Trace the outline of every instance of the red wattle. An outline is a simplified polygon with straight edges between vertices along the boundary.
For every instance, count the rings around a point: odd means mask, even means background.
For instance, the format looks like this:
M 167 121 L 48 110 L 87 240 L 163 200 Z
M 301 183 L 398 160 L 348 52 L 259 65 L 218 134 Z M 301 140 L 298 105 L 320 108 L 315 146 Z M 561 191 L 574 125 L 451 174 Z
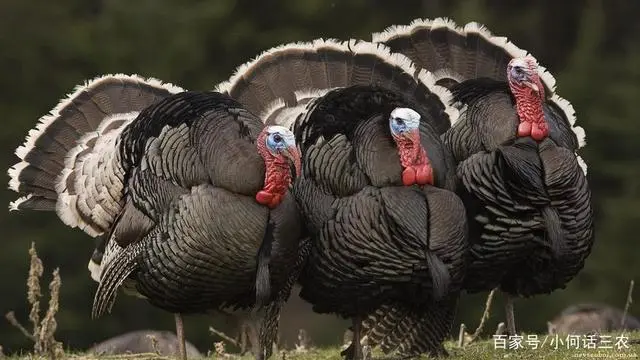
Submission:
M 433 185 L 433 169 L 428 165 L 423 165 L 416 168 L 416 183 L 420 185 L 424 185 L 428 184 Z
M 260 190 L 256 195 L 255 197 L 257 202 L 262 205 L 266 205 L 270 207 L 270 205 L 272 202 L 274 198 L 274 194 L 271 193 L 264 190 Z
M 519 124 L 518 129 L 518 135 L 519 137 L 523 137 L 530 136 L 532 131 L 532 125 L 529 121 L 524 121 Z
M 539 141 L 543 140 L 548 134 L 548 130 L 546 124 L 542 123 L 534 123 L 532 126 L 531 132 L 531 136 L 534 140 Z
M 274 209 L 276 207 L 281 203 L 282 197 L 280 194 L 275 194 L 272 199 L 268 206 L 270 209 Z
M 403 170 L 402 177 L 403 184 L 406 186 L 410 186 L 416 183 L 416 171 L 413 167 L 408 167 Z

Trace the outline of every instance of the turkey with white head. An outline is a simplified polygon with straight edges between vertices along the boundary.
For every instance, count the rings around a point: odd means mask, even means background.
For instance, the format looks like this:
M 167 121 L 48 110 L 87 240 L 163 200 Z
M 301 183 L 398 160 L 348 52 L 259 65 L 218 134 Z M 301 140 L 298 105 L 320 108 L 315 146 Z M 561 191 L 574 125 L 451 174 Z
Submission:
M 65 99 L 30 132 L 24 145 L 15 152 L 22 161 L 10 168 L 10 187 L 23 196 L 11 204 L 12 209 L 54 210 L 66 225 L 80 228 L 92 236 L 102 236 L 106 243 L 99 244 L 90 267 L 99 284 L 94 300 L 93 315 L 98 316 L 111 309 L 118 290 L 125 281 L 152 304 L 175 314 L 184 357 L 184 340 L 181 314 L 225 310 L 265 309 L 258 358 L 270 357 L 281 304 L 286 300 L 304 262 L 307 242 L 302 241 L 302 220 L 295 199 L 288 191 L 295 173 L 300 171 L 300 157 L 292 131 L 280 126 L 265 126 L 261 120 L 228 96 L 214 92 L 186 92 L 174 86 L 135 76 L 116 75 L 102 77 L 86 83 Z
M 594 240 L 591 194 L 586 177 L 586 165 L 576 151 L 585 144 L 585 131 L 574 124 L 576 120 L 572 104 L 555 94 L 555 79 L 533 57 L 504 38 L 494 36 L 482 25 L 470 23 L 461 28 L 448 19 L 414 20 L 409 26 L 394 26 L 373 36 L 373 41 L 387 45 L 395 52 L 408 56 L 421 68 L 434 72 L 438 83 L 450 89 L 453 94 L 453 104 L 461 110 L 460 120 L 443 135 L 444 142 L 455 156 L 460 194 L 466 206 L 469 224 L 472 261 L 465 280 L 465 289 L 469 292 L 486 291 L 498 287 L 507 294 L 507 320 L 510 333 L 515 334 L 512 297 L 549 293 L 565 286 L 583 267 Z
M 468 250 L 466 221 L 463 204 L 454 192 L 455 179 L 453 158 L 439 138 L 457 118 L 457 111 L 448 105 L 451 95 L 446 89 L 435 84 L 432 75 L 425 71 L 417 71 L 405 56 L 390 54 L 386 47 L 365 42 L 318 40 L 308 43 L 283 45 L 267 51 L 248 64 L 241 66 L 229 81 L 218 86 L 217 90 L 228 93 L 271 124 L 279 124 L 293 129 L 302 154 L 302 172 L 294 186 L 294 193 L 304 215 L 312 241 L 312 250 L 300 280 L 302 298 L 311 303 L 315 312 L 336 314 L 353 320 L 354 342 L 344 353 L 349 359 L 362 357 L 359 332 L 361 319 L 383 307 L 392 306 L 411 320 L 410 324 L 425 335 L 418 346 L 401 350 L 406 352 L 440 354 L 445 352 L 441 343 L 450 330 L 464 276 Z

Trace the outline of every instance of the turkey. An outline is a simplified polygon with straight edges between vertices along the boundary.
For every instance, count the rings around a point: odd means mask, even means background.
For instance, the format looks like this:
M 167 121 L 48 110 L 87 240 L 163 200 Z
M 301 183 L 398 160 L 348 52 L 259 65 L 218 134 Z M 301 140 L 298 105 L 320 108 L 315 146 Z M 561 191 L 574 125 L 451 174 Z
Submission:
M 453 153 L 457 166 L 458 189 L 467 211 L 472 258 L 463 287 L 470 293 L 485 291 L 498 287 L 507 295 L 506 310 L 509 333 L 516 334 L 513 310 L 513 296 L 529 297 L 563 288 L 583 267 L 594 242 L 593 215 L 590 190 L 586 178 L 586 164 L 576 152 L 585 145 L 585 132 L 576 123 L 574 110 L 570 103 L 556 94 L 554 77 L 530 55 L 503 37 L 493 36 L 482 24 L 470 23 L 461 28 L 449 19 L 432 20 L 414 20 L 409 26 L 394 26 L 373 35 L 373 42 L 387 45 L 394 52 L 406 55 L 418 66 L 434 73 L 436 83 L 447 87 L 453 94 L 452 104 L 461 110 L 460 120 L 442 136 L 445 145 Z
M 384 350 L 412 354 L 445 354 L 442 342 L 450 331 L 468 259 L 467 225 L 463 203 L 454 192 L 455 180 L 453 158 L 439 138 L 457 119 L 457 110 L 447 105 L 451 95 L 446 89 L 435 84 L 432 75 L 425 71 L 417 71 L 407 58 L 399 54 L 390 54 L 386 46 L 354 41 L 317 40 L 309 43 L 287 44 L 268 50 L 251 62 L 241 66 L 230 80 L 217 86 L 217 90 L 230 95 L 267 122 L 292 129 L 302 153 L 302 171 L 294 186 L 294 194 L 302 210 L 312 242 L 312 249 L 300 280 L 302 298 L 311 303 L 317 313 L 332 313 L 352 320 L 354 339 L 360 339 L 361 320 L 370 314 L 390 306 L 408 321 L 401 326 L 411 327 L 424 337 Z M 351 359 L 362 357 L 361 343 L 356 340 L 342 353 Z
M 279 312 L 302 268 L 310 243 L 303 238 L 302 218 L 294 196 L 289 194 L 291 182 L 300 170 L 300 155 L 292 132 L 281 126 L 265 126 L 261 120 L 229 96 L 214 92 L 190 92 L 156 80 L 124 75 L 108 75 L 88 82 L 65 99 L 30 132 L 24 144 L 15 151 L 21 161 L 9 170 L 10 187 L 22 196 L 10 205 L 11 210 L 53 210 L 66 225 L 84 230 L 88 235 L 101 238 L 89 266 L 99 283 L 93 306 L 94 318 L 110 310 L 121 285 L 145 298 L 153 305 L 175 314 L 182 357 L 186 358 L 181 315 L 219 310 L 228 311 L 258 310 L 263 315 L 258 359 L 269 358 L 277 327 Z

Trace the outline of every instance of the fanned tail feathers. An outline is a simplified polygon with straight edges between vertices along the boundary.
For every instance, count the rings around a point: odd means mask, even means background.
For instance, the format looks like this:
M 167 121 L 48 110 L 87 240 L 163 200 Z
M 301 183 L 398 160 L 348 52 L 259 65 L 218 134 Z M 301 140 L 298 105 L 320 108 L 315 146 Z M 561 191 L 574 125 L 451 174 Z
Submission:
M 435 19 L 416 19 L 408 25 L 392 26 L 379 33 L 372 34 L 372 42 L 385 44 L 394 52 L 403 54 L 413 61 L 416 65 L 433 73 L 437 84 L 447 87 L 465 80 L 485 77 L 506 82 L 506 70 L 508 62 L 514 57 L 533 56 L 525 50 L 518 47 L 507 38 L 494 35 L 483 25 L 473 21 L 461 27 L 451 20 L 446 18 Z M 560 109 L 571 126 L 581 149 L 586 143 L 586 135 L 584 129 L 576 124 L 575 112 L 570 102 L 555 93 L 556 81 L 553 75 L 542 66 L 538 67 L 549 101 L 553 103 Z M 579 158 L 579 162 L 586 175 L 586 164 Z
M 227 93 L 242 103 L 251 111 L 262 116 L 263 121 L 290 127 L 297 117 L 304 112 L 310 101 L 332 89 L 358 85 L 375 85 L 382 86 L 413 97 L 420 101 L 427 101 L 435 96 L 447 114 L 448 119 L 436 127 L 445 132 L 458 118 L 458 110 L 448 105 L 453 97 L 447 89 L 436 84 L 435 76 L 427 71 L 415 68 L 410 59 L 400 53 L 392 53 L 385 45 L 353 40 L 342 42 L 330 39 L 318 39 L 312 42 L 285 44 L 266 51 L 253 60 L 239 67 L 229 81 L 220 84 L 216 87 L 216 91 Z
M 116 74 L 102 76 L 86 82 L 63 100 L 30 131 L 24 144 L 15 151 L 21 161 L 8 170 L 10 178 L 9 188 L 19 193 L 21 197 L 10 204 L 10 210 L 22 210 L 26 209 L 55 211 L 64 223 L 72 227 L 79 227 L 93 237 L 106 231 L 118 211 L 123 186 L 122 175 L 117 147 L 119 135 L 123 128 L 135 118 L 141 110 L 159 99 L 184 90 L 170 84 L 165 84 L 155 79 L 145 79 L 135 75 Z

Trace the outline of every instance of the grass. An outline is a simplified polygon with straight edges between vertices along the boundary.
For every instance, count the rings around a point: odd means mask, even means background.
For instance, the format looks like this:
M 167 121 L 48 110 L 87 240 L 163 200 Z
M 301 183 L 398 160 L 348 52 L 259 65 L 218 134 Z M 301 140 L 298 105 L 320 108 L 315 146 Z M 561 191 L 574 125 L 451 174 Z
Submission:
M 557 359 L 561 360 L 568 359 L 635 359 L 640 357 L 640 344 L 629 344 L 629 348 L 621 350 L 614 349 L 585 349 L 581 346 L 577 349 L 567 349 L 566 345 L 555 348 L 555 343 L 552 347 L 550 343 L 552 336 L 550 335 L 545 345 L 536 349 L 512 350 L 494 349 L 494 340 L 479 340 L 460 349 L 455 343 L 449 342 L 445 344 L 450 354 L 449 360 L 478 360 L 511 359 L 516 360 L 525 359 L 543 359 L 550 360 Z M 343 360 L 339 355 L 341 348 L 330 348 L 310 349 L 304 352 L 280 352 L 272 356 L 271 360 Z M 77 354 L 65 354 L 64 358 L 79 360 L 92 360 L 96 359 L 105 360 L 121 360 L 130 359 L 141 360 L 154 359 L 161 360 L 174 358 L 152 354 L 136 354 L 112 356 L 101 356 Z M 253 359 L 251 355 L 241 357 L 233 354 L 219 354 L 210 358 L 237 360 L 246 360 Z M 43 356 L 26 355 L 6 357 L 7 360 L 47 358 Z M 373 360 L 392 359 L 392 356 L 386 356 L 374 350 Z M 624 334 L 630 339 L 640 339 L 640 332 Z M 620 333 L 606 334 L 614 339 L 621 334 Z M 546 335 L 539 335 L 540 345 Z
M 567 337 L 552 335 L 523 335 L 522 344 L 525 348 L 511 349 L 508 345 L 514 345 L 513 339 L 504 339 L 505 348 L 501 348 L 500 341 L 492 338 L 482 339 L 478 336 L 486 320 L 493 296 L 493 291 L 488 297 L 486 307 L 478 330 L 472 335 L 467 334 L 462 327 L 460 336 L 464 339 L 468 339 L 463 347 L 452 341 L 444 343 L 450 355 L 446 360 L 535 359 L 632 359 L 640 358 L 640 331 L 624 333 L 618 332 L 600 335 L 577 337 L 578 345 L 568 346 Z M 59 305 L 58 299 L 61 280 L 57 268 L 53 273 L 52 280 L 49 286 L 50 297 L 47 311 L 41 316 L 40 301 L 42 297 L 40 281 L 44 271 L 41 261 L 38 257 L 33 243 L 29 252 L 31 261 L 27 285 L 28 289 L 27 298 L 32 307 L 29 317 L 32 330 L 27 330 L 11 311 L 6 316 L 7 320 L 35 344 L 32 354 L 5 356 L 0 345 L 0 360 L 27 359 L 45 359 L 106 360 L 110 359 L 117 360 L 176 359 L 155 353 L 144 354 L 102 355 L 70 353 L 64 351 L 62 343 L 55 340 L 56 322 L 55 318 Z M 297 350 L 275 352 L 271 360 L 342 360 L 340 347 L 307 349 L 300 345 Z M 237 360 L 253 359 L 252 355 L 242 356 L 226 353 L 224 343 L 218 341 L 210 358 Z M 373 360 L 391 360 L 395 357 L 384 355 L 377 350 L 373 350 Z M 588 349 L 582 344 L 585 339 L 595 341 L 593 348 Z M 622 338 L 627 346 L 619 349 L 615 342 Z M 632 281 L 625 309 L 625 314 L 631 301 Z

